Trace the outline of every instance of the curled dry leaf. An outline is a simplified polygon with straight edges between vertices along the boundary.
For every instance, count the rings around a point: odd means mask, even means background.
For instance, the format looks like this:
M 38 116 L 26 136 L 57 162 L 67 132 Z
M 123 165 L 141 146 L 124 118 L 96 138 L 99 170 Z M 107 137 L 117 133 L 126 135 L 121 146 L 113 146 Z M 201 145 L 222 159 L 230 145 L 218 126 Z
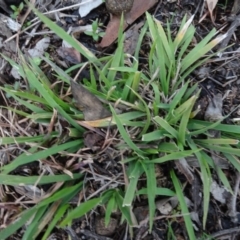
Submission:
M 84 118 L 87 121 L 91 121 L 100 119 L 105 118 L 111 116 L 111 112 L 104 108 L 101 102 L 96 96 L 91 93 L 85 88 L 80 84 L 78 84 L 75 82 L 71 80 L 71 87 L 73 96 L 76 102 L 77 107 L 83 112 Z

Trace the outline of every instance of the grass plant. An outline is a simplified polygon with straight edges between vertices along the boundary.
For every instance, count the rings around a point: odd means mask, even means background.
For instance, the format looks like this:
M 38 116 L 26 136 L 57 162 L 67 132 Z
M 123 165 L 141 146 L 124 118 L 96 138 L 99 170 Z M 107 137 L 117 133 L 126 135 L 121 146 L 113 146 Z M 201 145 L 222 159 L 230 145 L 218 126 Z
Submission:
M 105 224 L 108 225 L 112 212 L 118 211 L 122 214 L 121 223 L 126 221 L 132 234 L 131 229 L 136 223 L 133 217 L 133 208 L 139 196 L 146 195 L 148 200 L 149 214 L 149 232 L 153 229 L 156 210 L 156 198 L 163 196 L 176 196 L 179 202 L 179 212 L 183 217 L 189 239 L 196 239 L 190 212 L 192 211 L 186 203 L 183 188 L 174 168 L 174 162 L 189 156 L 195 156 L 199 164 L 199 173 L 203 188 L 203 215 L 202 222 L 204 229 L 206 225 L 210 198 L 210 187 L 215 164 L 209 154 L 211 150 L 217 151 L 223 155 L 238 172 L 240 168 L 238 159 L 240 152 L 239 146 L 240 128 L 236 125 L 225 125 L 220 122 L 212 123 L 194 119 L 194 106 L 199 96 L 200 92 L 197 84 L 192 84 L 188 77 L 195 69 L 215 54 L 212 50 L 225 36 L 216 36 L 216 31 L 212 30 L 207 36 L 193 47 L 192 40 L 196 31 L 192 24 L 193 16 L 188 20 L 184 18 L 177 34 L 174 38 L 171 33 L 171 25 L 164 29 L 159 21 L 153 18 L 150 14 L 146 13 L 146 22 L 141 31 L 134 57 L 124 53 L 123 48 L 124 35 L 120 29 L 118 39 L 118 44 L 115 54 L 98 58 L 59 27 L 38 11 L 33 9 L 36 15 L 53 31 L 83 55 L 88 60 L 78 66 L 88 65 L 91 77 L 83 82 L 86 88 L 92 93 L 107 102 L 112 113 L 111 124 L 116 127 L 119 141 L 114 147 L 123 158 L 121 163 L 124 167 L 126 177 L 125 186 L 119 186 L 114 188 L 108 187 L 90 197 L 84 197 L 79 205 L 72 205 L 68 202 L 79 193 L 84 194 L 84 188 L 90 183 L 84 180 L 85 171 L 78 172 L 63 163 L 54 174 L 44 174 L 37 176 L 27 176 L 13 175 L 14 171 L 20 167 L 37 161 L 43 164 L 51 160 L 57 162 L 61 159 L 66 162 L 74 156 L 80 164 L 82 160 L 78 154 L 79 150 L 84 147 L 84 128 L 77 123 L 83 119 L 83 113 L 77 109 L 71 99 L 64 97 L 68 91 L 70 84 L 70 75 L 74 68 L 65 71 L 61 69 L 52 61 L 51 57 L 43 57 L 42 62 L 51 66 L 55 78 L 59 80 L 55 85 L 50 82 L 43 70 L 35 64 L 34 59 L 25 59 L 22 55 L 20 63 L 15 63 L 11 59 L 7 59 L 19 72 L 26 85 L 16 89 L 10 85 L 1 86 L 0 88 L 11 102 L 15 102 L 15 106 L 2 107 L 30 125 L 34 125 L 37 129 L 34 135 L 25 135 L 19 130 L 15 135 L 3 136 L 0 143 L 8 147 L 14 145 L 26 149 L 1 167 L 0 180 L 1 184 L 10 186 L 29 185 L 39 186 L 54 183 L 54 187 L 39 199 L 35 200 L 33 206 L 21 208 L 13 221 L 0 232 L 1 239 L 6 239 L 22 227 L 26 230 L 22 239 L 36 239 L 41 233 L 46 240 L 55 227 L 63 228 L 71 224 L 73 220 L 90 213 L 98 206 L 105 206 Z M 169 171 L 172 181 L 171 188 L 157 187 L 155 165 L 167 163 L 173 167 Z M 148 41 L 150 49 L 148 59 L 147 69 L 141 70 L 139 53 L 142 41 Z M 218 176 L 224 186 L 231 191 L 230 184 L 221 168 L 217 169 Z M 207 138 L 209 129 L 220 131 L 222 136 L 216 140 Z M 127 109 L 126 113 L 118 114 L 115 107 L 117 102 Z M 109 121 L 103 119 L 96 123 L 98 127 L 108 127 Z M 138 182 L 143 175 L 146 179 L 145 186 L 138 190 Z M 173 234 L 173 229 L 169 228 L 169 236 Z M 146 96 L 146 92 L 151 92 L 150 96 Z M 9 123 L 14 126 L 14 119 Z M 67 122 L 67 129 L 62 125 Z M 94 74 L 98 73 L 98 80 Z

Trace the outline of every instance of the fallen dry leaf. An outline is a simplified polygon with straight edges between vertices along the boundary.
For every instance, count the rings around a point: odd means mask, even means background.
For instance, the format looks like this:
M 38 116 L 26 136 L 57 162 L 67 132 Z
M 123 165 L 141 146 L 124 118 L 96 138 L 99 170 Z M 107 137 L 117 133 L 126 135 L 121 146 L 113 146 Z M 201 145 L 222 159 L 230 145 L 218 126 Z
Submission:
M 77 64 L 81 62 L 81 56 L 79 52 L 75 49 L 71 47 L 59 47 L 57 50 L 58 55 L 64 59 L 66 61 L 73 64 Z
M 75 82 L 71 80 L 71 88 L 73 96 L 76 101 L 76 104 L 79 109 L 83 112 L 84 118 L 87 121 L 91 121 L 100 119 L 105 118 L 111 116 L 111 112 L 104 108 L 101 102 L 96 96 L 91 93 L 85 88 L 80 84 L 78 84 Z
M 11 18 L 6 16 L 5 15 L 0 13 L 0 17 L 2 22 L 4 22 L 11 31 L 16 32 L 21 28 L 21 24 L 20 24 Z
M 219 0 L 206 0 L 210 16 L 212 22 L 215 26 L 215 20 L 213 15 L 213 11 L 215 8 L 218 1 Z
M 141 23 L 136 24 L 126 31 L 125 35 L 124 46 L 124 52 L 129 54 L 132 55 L 134 54 L 139 37 L 139 35 L 140 35 L 138 30 L 143 26 L 143 22 L 139 22 Z
M 143 0 L 134 0 L 133 6 L 130 12 L 126 13 L 123 28 L 124 30 L 150 8 L 154 6 L 157 2 L 157 0 L 151 0 L 147 1 Z M 106 47 L 110 45 L 117 39 L 121 16 L 117 16 L 113 15 L 112 19 L 109 23 L 107 27 L 106 32 L 102 39 L 101 43 L 99 45 L 101 48 Z
M 170 214 L 173 209 L 173 208 L 169 202 L 168 203 L 168 199 L 161 199 L 163 200 L 158 200 L 156 203 L 156 207 L 159 211 L 161 214 L 166 215 Z
M 49 37 L 45 37 L 43 38 L 37 42 L 35 46 L 31 49 L 28 50 L 29 55 L 32 57 L 40 57 L 44 54 L 45 50 L 49 47 L 50 42 L 50 38 Z
M 230 193 L 225 187 L 221 186 L 219 186 L 219 184 L 215 181 L 213 180 L 211 184 L 210 189 L 211 193 L 215 200 L 216 200 L 224 204 L 225 203 L 226 203 L 229 198 L 231 194 Z

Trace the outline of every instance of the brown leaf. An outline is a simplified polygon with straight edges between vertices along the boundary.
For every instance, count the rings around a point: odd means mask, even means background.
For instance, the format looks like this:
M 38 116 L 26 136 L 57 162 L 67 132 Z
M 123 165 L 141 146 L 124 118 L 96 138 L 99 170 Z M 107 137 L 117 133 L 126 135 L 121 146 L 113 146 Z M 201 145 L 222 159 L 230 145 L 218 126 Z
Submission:
M 71 47 L 72 48 L 64 47 L 59 47 L 59 49 L 57 49 L 57 51 L 58 55 L 64 59 L 64 60 L 70 62 L 68 63 L 77 64 L 81 62 L 81 56 L 79 52 L 73 48 Z
M 139 35 L 140 35 L 138 31 L 143 25 L 143 22 L 139 22 L 141 23 L 136 24 L 126 31 L 125 35 L 124 46 L 124 52 L 129 54 L 132 55 L 133 55 L 136 49 L 136 46 L 139 39 Z
M 157 2 L 157 0 L 148 0 L 150 1 L 142 0 L 134 0 L 133 6 L 130 12 L 128 12 L 125 16 L 124 24 L 123 28 L 124 30 L 138 18 L 149 9 L 154 6 Z M 107 27 L 106 32 L 102 39 L 101 43 L 99 45 L 101 48 L 106 47 L 110 45 L 117 39 L 121 16 L 113 16 Z
M 111 114 L 108 110 L 104 108 L 101 102 L 96 96 L 91 93 L 80 84 L 78 84 L 75 82 L 71 80 L 71 87 L 73 96 L 76 101 L 76 104 L 78 108 L 82 111 L 84 116 L 84 120 L 89 121 L 97 120 L 111 116 Z

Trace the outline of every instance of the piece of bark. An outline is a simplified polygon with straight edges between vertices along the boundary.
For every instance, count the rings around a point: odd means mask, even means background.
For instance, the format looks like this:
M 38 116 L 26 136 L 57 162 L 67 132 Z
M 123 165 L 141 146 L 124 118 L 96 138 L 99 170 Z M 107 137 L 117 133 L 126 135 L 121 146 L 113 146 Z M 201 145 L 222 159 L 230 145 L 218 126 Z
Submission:
M 123 28 L 124 30 L 138 18 L 157 3 L 157 0 L 148 0 L 150 1 L 142 0 L 134 0 L 133 6 L 130 12 L 126 13 L 124 17 L 124 23 Z M 99 45 L 101 48 L 106 47 L 110 45 L 117 39 L 119 27 L 120 26 L 121 16 L 114 16 L 113 14 L 113 16 L 107 27 L 106 32 L 102 39 L 101 43 Z
M 73 96 L 76 101 L 76 104 L 78 108 L 82 111 L 84 116 L 84 120 L 89 121 L 97 120 L 111 116 L 111 112 L 104 108 L 101 102 L 96 96 L 91 93 L 85 88 L 80 84 L 78 84 L 75 82 L 71 80 L 71 87 Z

